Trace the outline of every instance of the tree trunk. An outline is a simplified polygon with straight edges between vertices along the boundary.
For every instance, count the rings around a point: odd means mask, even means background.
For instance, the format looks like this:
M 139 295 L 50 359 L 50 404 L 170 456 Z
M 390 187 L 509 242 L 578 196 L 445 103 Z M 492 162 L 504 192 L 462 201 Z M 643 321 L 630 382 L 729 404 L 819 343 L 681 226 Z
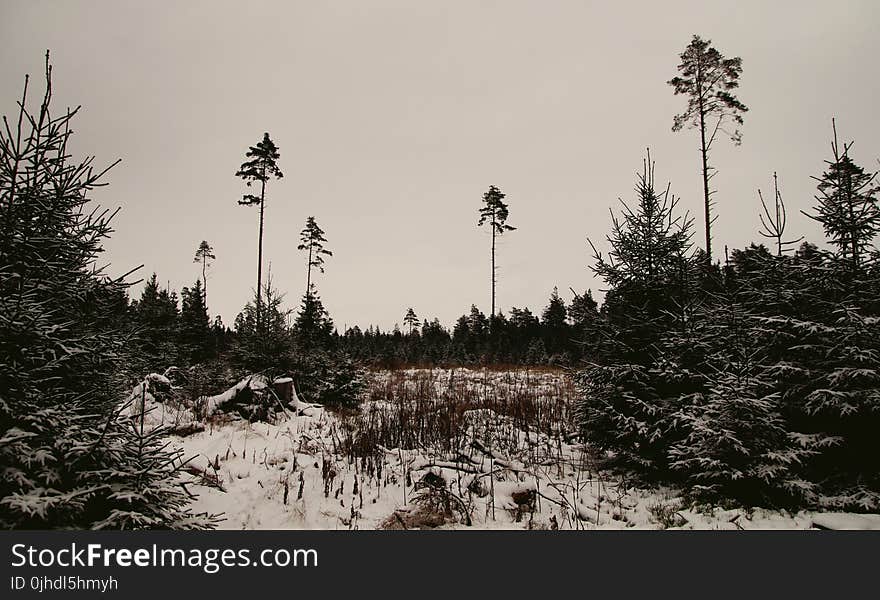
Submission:
M 492 236 L 491 259 L 491 312 L 490 317 L 494 317 L 495 311 L 495 297 L 496 283 L 495 256 L 496 230 L 495 219 L 495 215 L 493 210 L 492 227 Z M 490 328 L 492 321 L 490 318 Z
M 307 304 L 310 298 L 310 276 L 312 264 L 312 253 L 313 249 L 311 243 L 309 246 L 309 256 L 307 268 L 307 281 L 306 298 Z
M 706 145 L 705 124 L 705 117 L 702 100 L 699 103 L 702 165 L 702 172 L 704 188 L 705 229 L 705 237 L 707 262 L 710 266 L 712 262 L 711 233 L 710 194 L 708 172 L 708 162 L 707 155 L 708 149 Z
M 265 166 L 263 169 L 263 177 L 261 181 L 260 219 L 259 226 L 258 259 L 257 301 L 256 308 L 256 330 L 260 332 L 261 300 L 261 290 L 262 254 L 263 235 L 264 219 L 264 208 L 265 186 Z
M 207 257 L 203 257 L 202 264 L 203 262 L 203 302 L 207 308 L 207 297 L 206 274 L 206 265 Z

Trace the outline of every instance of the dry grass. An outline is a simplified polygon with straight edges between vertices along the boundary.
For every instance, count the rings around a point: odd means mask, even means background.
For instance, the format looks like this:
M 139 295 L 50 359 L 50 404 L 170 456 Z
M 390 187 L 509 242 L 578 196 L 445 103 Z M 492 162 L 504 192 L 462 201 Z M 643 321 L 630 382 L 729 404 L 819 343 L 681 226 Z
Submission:
M 360 410 L 342 416 L 341 449 L 352 457 L 373 456 L 383 448 L 411 449 L 437 453 L 450 453 L 462 448 L 474 425 L 490 437 L 493 449 L 515 451 L 522 447 L 522 435 L 533 432 L 555 440 L 571 431 L 574 393 L 570 380 L 559 371 L 526 369 L 508 370 L 435 369 L 431 370 L 397 370 L 373 373 L 370 377 L 366 401 Z

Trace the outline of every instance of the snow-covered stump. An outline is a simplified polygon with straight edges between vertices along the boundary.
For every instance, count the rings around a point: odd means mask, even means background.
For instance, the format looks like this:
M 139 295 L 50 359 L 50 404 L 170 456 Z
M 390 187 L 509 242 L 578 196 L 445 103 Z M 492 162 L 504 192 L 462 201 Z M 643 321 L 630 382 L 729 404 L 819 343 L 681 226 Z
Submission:
M 272 387 L 276 395 L 282 403 L 282 404 L 286 406 L 290 404 L 293 398 L 293 379 L 290 377 L 284 377 L 273 380 Z

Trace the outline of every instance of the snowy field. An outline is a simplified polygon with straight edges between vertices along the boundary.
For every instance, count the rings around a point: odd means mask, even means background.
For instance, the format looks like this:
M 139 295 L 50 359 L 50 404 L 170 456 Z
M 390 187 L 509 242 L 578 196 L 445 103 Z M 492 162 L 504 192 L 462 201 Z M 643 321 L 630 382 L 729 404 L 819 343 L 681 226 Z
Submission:
M 171 439 L 189 461 L 185 483 L 197 512 L 223 513 L 222 529 L 423 529 L 427 528 L 530 529 L 849 529 L 880 529 L 880 515 L 705 508 L 688 506 L 675 489 L 642 489 L 600 468 L 590 451 L 577 443 L 569 427 L 574 399 L 572 387 L 562 373 L 530 370 L 504 371 L 434 369 L 371 373 L 367 398 L 358 410 L 335 412 L 293 398 L 292 409 L 276 412 L 274 422 L 250 422 L 233 413 L 220 410 L 246 388 L 266 391 L 270 383 L 258 377 L 246 379 L 226 393 L 208 399 L 199 407 L 203 418 L 195 420 L 191 410 L 158 401 L 139 387 L 132 396 L 146 397 L 152 422 L 177 427 Z M 158 375 L 152 383 L 165 384 Z

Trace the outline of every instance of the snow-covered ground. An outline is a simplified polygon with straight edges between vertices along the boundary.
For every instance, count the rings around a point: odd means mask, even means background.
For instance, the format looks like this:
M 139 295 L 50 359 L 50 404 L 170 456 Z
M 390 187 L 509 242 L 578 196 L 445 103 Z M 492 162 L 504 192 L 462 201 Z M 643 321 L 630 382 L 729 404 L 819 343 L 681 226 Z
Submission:
M 295 399 L 296 410 L 280 413 L 275 423 L 253 422 L 219 412 L 207 418 L 202 432 L 170 436 L 189 461 L 186 487 L 197 496 L 192 505 L 197 512 L 224 513 L 223 529 L 356 529 L 433 527 L 495 529 L 796 529 L 821 528 L 880 529 L 880 515 L 802 512 L 792 514 L 770 510 L 690 508 L 673 489 L 642 489 L 596 467 L 589 452 L 571 438 L 560 423 L 541 424 L 541 419 L 568 414 L 571 390 L 561 373 L 520 371 L 503 373 L 460 369 L 373 374 L 370 397 L 356 414 L 340 415 Z M 440 446 L 422 442 L 403 448 L 379 443 L 393 435 L 395 425 L 419 428 L 416 439 L 431 440 L 432 429 L 451 422 L 458 432 L 453 443 Z M 365 453 L 356 428 L 370 426 L 374 451 Z M 213 412 L 223 403 L 214 399 L 209 404 Z M 401 413 L 401 402 L 416 406 Z

